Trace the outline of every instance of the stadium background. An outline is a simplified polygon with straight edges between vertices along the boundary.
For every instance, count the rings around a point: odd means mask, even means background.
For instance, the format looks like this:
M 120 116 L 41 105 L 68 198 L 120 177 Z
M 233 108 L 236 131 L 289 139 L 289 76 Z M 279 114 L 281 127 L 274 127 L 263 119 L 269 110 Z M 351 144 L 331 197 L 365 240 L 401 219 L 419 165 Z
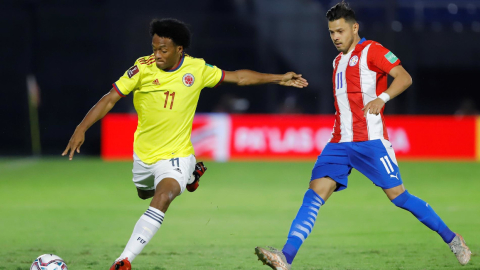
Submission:
M 117 103 L 108 121 L 120 118 L 120 124 L 101 132 L 110 122 L 94 125 L 87 133 L 81 154 L 71 163 L 59 158 L 76 126 L 86 113 L 138 57 L 151 53 L 148 25 L 152 18 L 177 18 L 188 23 L 193 34 L 192 47 L 186 52 L 226 70 L 249 69 L 271 73 L 283 73 L 291 70 L 304 75 L 311 85 L 305 89 L 293 89 L 271 85 L 244 88 L 227 85 L 203 91 L 198 105 L 195 125 L 196 147 L 207 159 L 233 162 L 208 162 L 209 170 L 198 191 L 181 197 L 174 203 L 162 230 L 135 263 L 138 269 L 264 269 L 252 259 L 254 245 L 269 244 L 280 246 L 304 192 L 312 164 L 332 126 L 334 112 L 331 81 L 332 60 L 338 54 L 331 42 L 324 15 L 336 1 L 306 0 L 258 0 L 146 1 L 104 0 L 75 1 L 47 0 L 2 0 L 0 4 L 0 78 L 2 83 L 0 147 L 0 243 L 0 254 L 7 257 L 0 269 L 25 269 L 40 253 L 55 252 L 76 269 L 104 269 L 122 249 L 146 203 L 136 198 L 130 182 L 131 162 L 106 162 L 101 159 L 128 159 L 132 147 L 128 139 L 135 119 L 131 96 Z M 427 200 L 449 225 L 463 233 L 475 254 L 480 248 L 480 201 L 477 194 L 479 189 L 480 123 L 479 119 L 480 93 L 477 79 L 480 72 L 480 1 L 406 0 L 351 0 L 360 24 L 360 36 L 378 41 L 395 53 L 413 77 L 413 85 L 402 95 L 387 104 L 386 117 L 401 163 L 402 175 L 412 193 Z M 322 217 L 298 258 L 297 269 L 455 269 L 459 266 L 448 250 L 415 219 L 389 205 L 382 194 L 357 172 L 353 172 L 349 189 L 333 197 L 331 207 L 322 208 Z M 278 145 L 263 152 L 257 149 L 276 136 Z M 218 122 L 231 124 L 227 132 L 208 128 Z M 212 150 L 211 145 L 219 138 L 230 141 Z M 480 269 L 475 255 L 470 265 L 461 269 Z M 105 153 L 106 145 L 110 151 L 124 151 L 110 158 Z M 121 128 L 126 132 L 107 136 Z M 280 159 L 300 161 L 276 163 Z M 229 157 L 222 156 L 228 147 Z M 184 252 L 193 256 L 180 257 Z
M 3 102 L 0 108 L 4 128 L 0 135 L 0 155 L 26 155 L 32 153 L 26 78 L 34 74 L 40 90 L 39 123 L 42 154 L 55 155 L 62 151 L 65 143 L 86 112 L 134 62 L 139 56 L 151 54 L 148 22 L 153 18 L 173 17 L 188 22 L 193 34 L 193 43 L 188 53 L 226 70 L 247 68 L 263 72 L 280 73 L 292 70 L 302 74 L 309 80 L 309 87 L 301 90 L 280 87 L 273 85 L 244 88 L 225 85 L 216 89 L 203 90 L 197 112 L 334 114 L 331 84 L 331 63 L 337 52 L 330 40 L 324 16 L 334 1 L 305 0 L 299 1 L 283 0 L 175 1 L 69 1 L 3 0 L 0 4 L 2 47 L 0 51 Z M 480 70 L 480 1 L 459 1 L 370 0 L 350 2 L 357 13 L 361 36 L 378 41 L 395 53 L 412 76 L 414 83 L 405 93 L 388 104 L 385 114 L 440 114 L 445 115 L 478 113 L 480 93 L 476 79 Z M 100 125 L 95 125 L 87 134 L 87 141 L 82 150 L 84 154 L 98 155 L 100 150 Z M 131 96 L 116 105 L 112 112 L 133 112 Z

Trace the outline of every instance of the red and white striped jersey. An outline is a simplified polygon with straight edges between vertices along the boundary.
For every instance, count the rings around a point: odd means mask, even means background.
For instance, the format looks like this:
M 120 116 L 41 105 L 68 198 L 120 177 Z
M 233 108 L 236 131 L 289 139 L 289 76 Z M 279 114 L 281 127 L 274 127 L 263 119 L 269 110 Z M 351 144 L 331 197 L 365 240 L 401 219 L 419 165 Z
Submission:
M 379 115 L 367 114 L 366 119 L 362 110 L 366 104 L 375 99 L 387 89 L 387 80 L 388 74 L 392 68 L 400 64 L 400 60 L 392 53 L 377 42 L 363 39 L 356 45 L 355 49 L 346 54 L 340 53 L 335 59 L 333 63 L 333 90 L 334 94 L 336 111 L 335 116 L 335 124 L 330 142 L 334 143 L 343 142 L 355 142 L 379 139 L 384 139 L 388 140 L 388 136 L 383 115 L 384 107 Z

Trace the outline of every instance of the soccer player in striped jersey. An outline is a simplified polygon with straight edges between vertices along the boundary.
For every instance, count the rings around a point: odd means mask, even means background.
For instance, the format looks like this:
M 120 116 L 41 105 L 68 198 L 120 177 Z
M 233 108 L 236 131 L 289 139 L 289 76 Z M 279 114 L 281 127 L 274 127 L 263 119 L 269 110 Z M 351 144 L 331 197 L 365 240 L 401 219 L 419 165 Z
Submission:
M 197 165 L 191 140 L 192 124 L 200 93 L 203 88 L 213 88 L 224 82 L 241 86 L 256 85 L 272 83 L 300 88 L 306 87 L 308 83 L 301 75 L 291 72 L 279 75 L 275 74 L 264 74 L 249 70 L 225 71 L 207 63 L 203 60 L 186 55 L 184 51 L 190 44 L 190 32 L 184 23 L 174 19 L 152 20 L 150 27 L 153 54 L 138 59 L 132 67 L 128 69 L 122 77 L 113 84 L 113 88 L 97 102 L 77 127 L 62 155 L 68 155 L 72 159 L 75 151 L 79 153 L 84 140 L 86 130 L 110 111 L 121 98 L 133 92 L 134 105 L 138 115 L 138 125 L 134 135 L 133 180 L 140 198 L 147 199 L 152 198 L 150 206 L 135 225 L 132 235 L 123 252 L 113 264 L 110 270 L 131 270 L 131 263 L 162 225 L 167 210 L 171 202 L 187 188 L 190 192 L 196 188 L 192 174 L 195 170 L 198 178 L 206 170 Z
M 259 259 L 274 269 L 289 269 L 300 247 L 313 229 L 319 210 L 333 193 L 347 188 L 348 177 L 353 167 L 369 178 L 374 184 L 382 189 L 394 205 L 410 212 L 421 222 L 433 231 L 437 232 L 444 242 L 448 244 L 462 266 L 467 264 L 472 254 L 461 236 L 451 231 L 429 204 L 417 197 L 410 194 L 404 187 L 392 146 L 389 141 L 383 114 L 385 103 L 405 91 L 413 83 L 410 75 L 400 64 L 400 60 L 391 52 L 377 42 L 360 38 L 354 11 L 343 1 L 330 9 L 326 15 L 331 38 L 335 46 L 340 53 L 333 62 L 333 89 L 336 112 L 335 122 L 331 139 L 318 158 L 312 172 L 309 188 L 304 196 L 303 202 L 291 226 L 286 243 L 281 251 L 271 248 L 256 247 L 255 251 Z M 387 75 L 394 77 L 393 83 L 387 88 Z

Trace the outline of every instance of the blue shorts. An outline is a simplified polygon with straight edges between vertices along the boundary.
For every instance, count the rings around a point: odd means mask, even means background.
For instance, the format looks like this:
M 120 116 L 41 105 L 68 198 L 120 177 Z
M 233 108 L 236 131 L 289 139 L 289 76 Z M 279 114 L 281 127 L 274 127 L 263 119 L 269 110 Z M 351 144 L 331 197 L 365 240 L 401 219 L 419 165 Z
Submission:
M 392 188 L 402 184 L 401 177 L 393 148 L 390 142 L 382 139 L 368 141 L 358 142 L 328 143 L 318 158 L 312 171 L 311 181 L 323 177 L 329 177 L 338 183 L 336 192 L 347 188 L 348 178 L 353 167 L 372 181 L 375 185 L 385 189 Z

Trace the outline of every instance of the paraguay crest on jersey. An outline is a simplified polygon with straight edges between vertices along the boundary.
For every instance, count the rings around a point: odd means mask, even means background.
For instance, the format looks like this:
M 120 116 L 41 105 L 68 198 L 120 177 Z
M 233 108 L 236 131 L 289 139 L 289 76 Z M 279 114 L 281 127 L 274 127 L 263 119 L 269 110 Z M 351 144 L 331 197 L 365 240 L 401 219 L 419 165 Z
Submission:
M 355 66 L 358 62 L 358 56 L 356 55 L 354 56 L 350 59 L 349 64 L 351 66 Z

